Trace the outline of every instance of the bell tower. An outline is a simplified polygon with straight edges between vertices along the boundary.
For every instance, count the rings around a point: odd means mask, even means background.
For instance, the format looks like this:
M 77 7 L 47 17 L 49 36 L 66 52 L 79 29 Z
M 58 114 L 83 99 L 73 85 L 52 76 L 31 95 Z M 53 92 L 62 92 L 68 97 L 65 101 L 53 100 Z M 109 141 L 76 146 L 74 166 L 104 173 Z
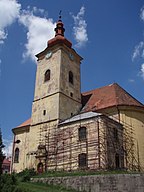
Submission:
M 72 47 L 72 43 L 63 36 L 65 31 L 63 23 L 59 15 L 59 19 L 56 25 L 55 32 L 55 37 L 48 41 L 46 49 L 35 56 L 38 58 L 35 86 L 35 91 L 33 104 L 32 109 L 32 125 L 33 125 L 50 121 L 55 121 L 59 122 L 66 119 L 79 112 L 81 108 L 81 92 L 80 87 L 81 89 L 80 80 L 80 64 L 82 59 L 76 52 Z

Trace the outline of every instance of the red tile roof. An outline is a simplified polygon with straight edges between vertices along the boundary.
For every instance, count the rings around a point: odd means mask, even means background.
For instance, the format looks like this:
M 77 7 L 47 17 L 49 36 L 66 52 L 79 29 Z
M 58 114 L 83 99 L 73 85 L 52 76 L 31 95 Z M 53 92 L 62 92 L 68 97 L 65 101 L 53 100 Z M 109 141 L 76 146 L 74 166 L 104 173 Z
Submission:
M 137 100 L 132 96 L 116 83 L 93 90 L 83 93 L 82 94 L 82 102 L 83 108 L 82 112 L 94 111 L 107 108 L 109 107 L 118 106 L 135 106 L 144 108 L 144 105 Z M 20 127 L 27 126 L 31 124 L 31 118 L 29 119 L 18 126 L 18 128 Z
M 18 127 L 22 127 L 27 126 L 31 124 L 31 118 L 27 120 L 18 126 Z
M 6 157 L 3 161 L 3 165 L 6 164 L 10 164 L 12 162 L 8 159 Z
M 117 84 L 115 83 L 107 86 L 106 86 L 90 91 L 83 93 L 82 94 L 82 103 L 84 107 L 83 110 L 84 112 L 89 111 L 98 110 L 114 106 L 118 106 L 122 105 L 129 106 L 133 106 L 144 107 L 144 105 L 138 101 L 122 88 Z

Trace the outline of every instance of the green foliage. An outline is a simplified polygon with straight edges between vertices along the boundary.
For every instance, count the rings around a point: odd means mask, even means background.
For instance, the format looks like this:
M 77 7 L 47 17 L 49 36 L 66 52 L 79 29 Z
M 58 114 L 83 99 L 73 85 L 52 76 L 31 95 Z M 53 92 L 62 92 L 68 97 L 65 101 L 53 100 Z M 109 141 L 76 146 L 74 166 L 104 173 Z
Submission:
M 23 188 L 18 185 L 18 182 L 16 174 L 10 174 L 12 175 L 6 174 L 2 174 L 0 177 L 0 192 L 31 192 L 30 190 L 26 189 Z
M 21 183 L 20 184 L 20 185 L 22 188 L 31 190 L 33 192 L 76 192 L 76 190 L 71 189 L 67 189 L 64 187 L 59 185 L 55 186 L 56 185 L 50 185 L 42 183 L 37 183 L 25 182 L 27 183 L 23 182 Z
M 33 192 L 31 190 L 23 188 L 20 186 L 16 186 L 16 187 L 13 192 Z
M 26 169 L 21 172 L 17 174 L 20 179 L 20 181 L 24 182 L 29 181 L 30 181 L 30 178 L 36 175 L 36 171 L 33 169 Z
M 5 147 L 2 140 L 2 133 L 0 128 L 0 176 L 2 173 L 2 164 L 5 157 L 3 153 L 3 148 Z
M 65 187 L 61 186 L 57 186 L 40 183 L 36 183 L 26 182 L 23 181 L 28 179 L 28 180 L 37 173 L 33 170 L 35 169 L 25 169 L 25 170 L 17 174 L 14 174 L 14 173 L 10 175 L 8 174 L 2 174 L 0 177 L 0 192 L 48 192 L 46 191 L 53 192 L 75 192 L 75 190 L 67 189 Z M 21 182 L 22 180 L 23 182 Z
M 39 177 L 37 178 L 41 177 L 45 178 L 46 177 L 59 177 L 74 176 L 79 176 L 94 175 L 102 175 L 117 174 L 136 174 L 139 172 L 133 172 L 122 170 L 113 170 L 115 171 L 103 170 L 99 171 L 93 170 L 81 170 L 77 171 L 79 170 L 75 171 L 51 171 L 45 172 L 41 174 L 37 174 L 37 175 L 33 177 Z
M 10 175 L 6 174 L 4 174 L 0 176 L 0 191 L 5 192 L 13 192 L 15 189 L 17 182 L 16 176 L 14 174 Z

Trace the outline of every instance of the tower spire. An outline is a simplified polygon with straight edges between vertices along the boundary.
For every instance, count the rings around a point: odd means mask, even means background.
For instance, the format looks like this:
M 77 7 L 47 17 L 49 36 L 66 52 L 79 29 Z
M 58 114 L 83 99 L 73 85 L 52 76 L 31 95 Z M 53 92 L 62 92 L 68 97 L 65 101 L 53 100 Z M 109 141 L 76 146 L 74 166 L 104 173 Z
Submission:
M 59 18 L 57 24 L 56 23 L 55 33 L 55 37 L 59 35 L 61 36 L 65 36 L 64 35 L 65 30 L 63 26 L 64 26 L 62 21 L 61 18 L 61 11 L 62 13 L 61 9 L 59 13 Z
M 64 44 L 68 47 L 70 48 L 72 47 L 72 43 L 64 37 L 64 34 L 65 30 L 64 25 L 61 18 L 62 17 L 61 15 L 62 11 L 60 10 L 57 23 L 56 24 L 56 28 L 54 29 L 55 33 L 55 37 L 49 40 L 48 43 L 48 47 L 51 47 L 57 44 Z

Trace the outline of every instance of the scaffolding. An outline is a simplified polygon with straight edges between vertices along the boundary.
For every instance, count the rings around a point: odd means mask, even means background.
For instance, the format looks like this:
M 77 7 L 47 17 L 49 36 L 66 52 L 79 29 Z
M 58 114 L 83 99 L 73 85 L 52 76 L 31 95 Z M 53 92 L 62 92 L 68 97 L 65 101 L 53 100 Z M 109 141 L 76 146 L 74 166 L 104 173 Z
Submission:
M 139 155 L 139 148 L 138 143 L 135 137 L 134 127 L 133 126 L 131 118 L 130 119 L 130 123 L 128 123 L 120 118 L 120 116 L 119 111 L 117 115 L 112 115 L 109 113 L 103 113 L 118 122 L 120 122 L 123 126 L 123 144 L 124 154 L 125 166 L 127 170 L 134 171 L 138 171 L 138 172 L 142 171 L 140 164 Z
M 57 123 L 52 125 L 48 123 L 43 123 L 40 125 L 39 140 L 39 147 L 38 147 L 40 151 L 37 155 L 37 159 L 43 162 L 46 171 L 51 170 L 66 170 L 70 171 L 74 170 L 79 169 L 79 163 L 78 154 L 86 154 L 88 165 L 82 168 L 93 170 L 106 170 L 119 168 L 123 169 L 136 171 L 140 171 L 139 156 L 137 153 L 135 144 L 133 126 L 125 123 L 122 129 L 118 128 L 117 137 L 114 133 L 115 126 L 111 127 L 116 124 L 106 116 L 102 115 L 96 117 L 86 121 L 81 119 L 80 115 L 78 121 L 73 123 L 70 122 L 57 124 Z M 78 129 L 84 125 L 88 131 L 87 138 L 80 141 L 78 137 Z M 119 160 L 113 155 L 118 153 L 119 157 Z M 113 116 L 114 121 L 118 122 L 118 118 Z M 117 123 L 116 128 L 119 124 Z M 119 164 L 120 166 L 115 165 Z

